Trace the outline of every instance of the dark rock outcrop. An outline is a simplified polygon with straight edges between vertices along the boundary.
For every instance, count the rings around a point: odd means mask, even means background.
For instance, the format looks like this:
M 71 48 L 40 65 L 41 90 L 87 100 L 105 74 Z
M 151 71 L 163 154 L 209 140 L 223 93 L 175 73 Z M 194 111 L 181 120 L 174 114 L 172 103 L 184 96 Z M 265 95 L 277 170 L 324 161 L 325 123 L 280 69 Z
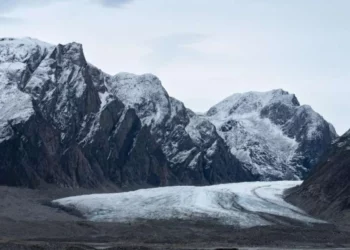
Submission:
M 119 100 L 113 97 L 103 105 L 100 95 L 104 95 L 95 87 L 89 72 L 89 66 L 85 60 L 81 45 L 77 44 L 60 45 L 54 48 L 43 48 L 34 41 L 28 41 L 29 45 L 25 43 L 21 45 L 29 47 L 25 58 L 13 56 L 11 64 L 18 63 L 19 70 L 2 70 L 1 75 L 3 80 L 0 84 L 10 86 L 13 99 L 6 98 L 8 102 L 17 102 L 16 97 L 23 95 L 32 97 L 25 99 L 28 110 L 14 107 L 11 112 L 26 113 L 12 122 L 9 113 L 4 113 L 1 120 L 10 124 L 6 129 L 10 130 L 0 142 L 0 184 L 22 186 L 36 187 L 42 183 L 50 183 L 67 187 L 96 187 L 102 185 L 115 184 L 121 187 L 137 185 L 165 185 L 167 181 L 167 170 L 168 164 L 164 155 L 147 128 L 143 128 L 134 110 L 126 108 Z M 11 56 L 17 50 L 11 51 L 13 45 L 9 44 Z M 36 61 L 35 68 L 27 63 Z M 36 56 L 40 51 L 43 56 Z M 0 62 L 4 65 L 8 62 Z
M 328 220 L 335 220 L 339 222 L 350 224 L 350 131 L 349 131 L 339 138 L 332 144 L 327 152 L 323 156 L 321 161 L 313 170 L 308 178 L 304 181 L 302 185 L 291 190 L 287 198 L 287 200 L 301 207 L 312 214 Z

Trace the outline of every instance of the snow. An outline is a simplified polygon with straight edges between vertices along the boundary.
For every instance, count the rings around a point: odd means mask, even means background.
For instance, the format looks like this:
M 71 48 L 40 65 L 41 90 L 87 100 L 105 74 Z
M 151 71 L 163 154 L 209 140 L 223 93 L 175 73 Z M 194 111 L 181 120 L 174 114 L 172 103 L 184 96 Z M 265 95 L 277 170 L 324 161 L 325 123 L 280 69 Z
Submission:
M 31 58 L 36 52 L 43 53 L 52 49 L 54 46 L 44 42 L 35 39 L 29 38 L 21 38 L 17 39 L 13 38 L 0 38 L 0 63 L 7 62 L 24 62 Z
M 201 142 L 201 135 L 198 129 L 198 128 L 202 121 L 203 123 L 203 119 L 201 119 L 197 116 L 193 116 L 195 117 L 190 118 L 190 122 L 186 127 L 185 129 L 188 134 L 191 138 L 196 144 L 200 144 Z
M 288 125 L 295 126 L 294 121 L 298 119 L 305 124 L 307 140 L 314 140 L 318 137 L 322 136 L 325 124 L 329 124 L 320 115 L 313 111 L 311 107 L 306 105 L 301 106 L 294 95 L 279 89 L 266 92 L 251 92 L 240 94 L 235 94 L 227 98 L 209 110 L 206 114 L 206 118 L 215 125 L 218 133 L 225 141 L 230 148 L 232 154 L 236 156 L 253 173 L 261 176 L 263 180 L 276 179 L 300 179 L 300 166 L 295 166 L 294 160 L 300 157 L 298 151 L 299 143 L 296 139 L 284 133 L 285 129 Z M 282 103 L 291 113 L 284 124 L 276 124 L 271 120 L 262 116 L 263 109 L 272 107 L 273 111 L 273 105 Z M 332 125 L 328 128 L 332 131 Z M 192 132 L 194 139 L 196 134 Z
M 99 91 L 99 96 L 101 103 L 100 107 L 100 111 L 108 104 L 110 95 L 107 91 L 106 91 L 102 93 L 100 92 Z
M 37 69 L 33 73 L 30 78 L 26 85 L 26 91 L 30 92 L 35 97 L 39 97 L 40 93 L 40 92 L 44 87 L 46 82 L 55 82 L 56 78 L 55 74 L 49 74 L 47 73 L 52 71 L 52 66 L 55 62 L 55 60 L 50 58 L 47 58 L 41 62 Z M 45 97 L 46 99 L 50 99 L 53 92 L 49 91 L 48 92 Z
M 195 149 L 197 148 L 193 148 L 189 150 L 180 151 L 177 155 L 176 153 L 176 156 L 171 159 L 171 162 L 175 164 L 182 163 L 191 155 L 198 150 Z
M 298 148 L 298 144 L 294 138 L 290 138 L 283 133 L 282 128 L 274 124 L 269 119 L 260 117 L 260 111 L 265 105 L 278 100 L 283 100 L 293 106 L 292 100 L 293 96 L 289 95 L 275 96 L 280 92 L 271 91 L 264 94 L 257 92 L 251 92 L 246 95 L 242 94 L 233 95 L 217 105 L 209 111 L 207 117 L 216 127 L 219 134 L 226 142 L 230 148 L 232 153 L 254 173 L 266 177 L 270 175 L 283 179 L 285 172 L 285 166 L 289 164 L 293 158 Z M 294 179 L 299 179 L 295 174 Z
M 231 113 L 240 114 L 244 114 L 261 111 L 262 108 L 267 106 L 273 103 L 282 102 L 288 105 L 294 106 L 297 105 L 294 100 L 295 96 L 288 93 L 288 92 L 279 89 L 266 92 L 254 92 L 240 93 L 232 95 L 216 105 L 206 113 L 210 116 L 214 115 L 218 117 L 225 118 L 227 114 L 233 114 Z
M 215 141 L 208 150 L 207 149 L 206 155 L 210 157 L 210 156 L 214 155 L 215 151 L 216 153 L 217 147 L 217 141 Z
M 82 97 L 86 89 L 86 84 L 85 84 L 83 79 L 81 77 L 79 80 L 77 79 L 75 84 L 73 88 L 75 89 L 75 96 L 78 98 Z
M 301 110 L 300 108 L 297 113 L 305 113 L 302 115 L 306 115 L 308 132 L 307 130 L 307 137 L 310 141 L 316 137 L 321 137 L 322 135 L 322 126 L 324 126 L 324 124 L 327 124 L 321 115 L 320 115 L 312 110 L 312 108 L 308 105 L 303 105 Z M 335 129 L 332 129 L 333 126 L 331 124 L 330 130 L 335 132 Z
M 0 142 L 10 139 L 12 136 L 12 131 L 11 127 L 17 124 L 23 123 L 29 119 L 34 113 L 34 110 L 32 104 L 31 97 L 28 95 L 19 91 L 15 88 L 11 86 L 3 86 L 1 83 L 0 88 Z
M 171 111 L 171 116 L 170 120 L 176 116 L 179 112 L 184 112 L 186 109 L 183 103 L 180 101 L 172 97 L 169 97 L 170 101 Z
M 137 75 L 129 73 L 119 73 L 111 78 L 111 79 L 107 85 L 108 90 L 121 100 L 128 107 L 134 108 L 144 125 L 152 126 L 153 127 L 163 122 L 167 116 L 171 113 L 170 103 L 168 94 L 162 86 L 160 80 L 155 76 L 151 74 Z
M 10 38 L 1 38 L 0 41 L 0 142 L 7 140 L 12 136 L 13 132 L 11 126 L 27 121 L 34 113 L 32 102 L 32 96 L 24 92 L 19 89 L 23 75 L 29 66 L 31 67 L 39 63 L 40 57 L 44 57 L 55 46 L 30 38 L 22 38 L 18 39 Z M 33 78 L 32 83 L 37 79 Z M 39 85 L 39 80 L 35 83 Z
M 278 182 L 264 182 L 236 183 L 202 187 L 186 186 L 166 187 L 140 190 L 122 193 L 88 195 L 65 198 L 53 201 L 63 206 L 76 208 L 85 215 L 90 221 L 109 222 L 128 222 L 140 219 L 160 220 L 179 219 L 191 220 L 196 219 L 215 219 L 220 223 L 233 225 L 244 228 L 258 226 L 276 224 L 278 220 L 268 220 L 261 213 L 280 216 L 294 219 L 306 223 L 323 223 L 322 221 L 312 218 L 301 210 L 285 202 L 282 197 L 284 190 L 295 186 L 302 183 L 298 181 L 282 181 Z
M 270 120 L 261 116 L 262 109 L 276 103 L 282 103 L 292 109 L 293 115 L 305 118 L 306 139 L 311 140 L 323 135 L 321 126 L 327 124 L 321 116 L 316 113 L 308 106 L 300 106 L 294 95 L 279 89 L 267 92 L 251 92 L 240 94 L 234 94 L 218 104 L 204 114 L 196 114 L 186 108 L 183 103 L 169 96 L 158 78 L 151 74 L 137 75 L 123 72 L 113 76 L 104 73 L 92 65 L 88 65 L 93 72 L 92 77 L 93 83 L 97 88 L 101 102 L 100 109 L 94 114 L 95 120 L 89 123 L 84 119 L 80 127 L 89 126 L 87 136 L 81 141 L 90 141 L 99 129 L 99 116 L 101 112 L 115 95 L 127 107 L 134 108 L 143 125 L 151 127 L 151 131 L 156 137 L 169 161 L 177 164 L 185 162 L 190 169 L 196 166 L 200 155 L 209 158 L 216 149 L 217 134 L 224 139 L 230 150 L 250 171 L 261 176 L 262 180 L 277 179 L 299 179 L 302 166 L 291 165 L 299 155 L 299 144 L 295 139 L 284 134 L 285 126 L 277 125 Z M 84 98 L 87 88 L 82 68 L 86 66 L 81 44 L 73 43 L 62 46 L 55 46 L 30 38 L 13 39 L 4 37 L 0 42 L 0 113 L 0 140 L 11 138 L 13 132 L 8 122 L 23 122 L 29 118 L 33 112 L 31 98 L 40 100 L 39 107 L 44 110 L 44 116 L 50 115 L 55 126 L 63 131 L 71 127 L 71 122 L 75 113 L 75 99 Z M 24 86 L 15 86 L 21 82 L 24 71 L 29 69 L 34 71 Z M 64 53 L 60 60 L 55 60 L 50 53 L 54 48 L 63 49 Z M 188 135 L 195 145 L 185 146 L 181 144 L 184 137 L 187 145 Z M 43 108 L 53 106 L 54 112 Z M 199 155 L 198 150 L 207 151 Z M 57 63 L 62 71 L 56 69 Z M 295 126 L 290 118 L 290 125 Z
M 10 139 L 13 135 L 12 126 L 23 123 L 29 119 L 34 113 L 31 96 L 19 90 L 17 85 L 27 67 L 26 61 L 30 59 L 33 54 L 49 48 L 49 44 L 44 44 L 36 40 L 27 38 L 21 39 L 2 38 L 0 41 L 0 142 Z
M 195 169 L 198 163 L 199 158 L 201 155 L 201 153 L 198 153 L 192 160 L 189 165 L 188 165 L 190 169 Z
M 25 64 L 18 62 L 12 63 L 0 63 L 0 142 L 10 139 L 12 137 L 13 133 L 11 126 L 27 121 L 34 113 L 31 97 L 27 94 L 20 91 L 17 87 L 16 83 L 12 83 L 25 69 Z
M 194 142 L 198 145 L 200 145 L 204 143 L 208 143 L 215 136 L 214 134 L 216 130 L 214 125 L 207 120 L 206 117 L 195 115 L 193 115 L 190 119 L 190 121 L 188 125 L 187 125 L 185 129 L 186 131 Z

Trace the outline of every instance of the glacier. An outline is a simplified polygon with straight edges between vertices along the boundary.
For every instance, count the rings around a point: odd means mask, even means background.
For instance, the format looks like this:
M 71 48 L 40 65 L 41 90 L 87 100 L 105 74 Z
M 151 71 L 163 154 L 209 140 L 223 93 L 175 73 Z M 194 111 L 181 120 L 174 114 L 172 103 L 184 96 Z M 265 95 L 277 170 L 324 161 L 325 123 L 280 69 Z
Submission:
M 283 194 L 284 190 L 300 185 L 301 181 L 279 181 L 275 182 L 256 182 L 225 184 L 199 187 L 189 186 L 181 186 L 154 188 L 121 193 L 85 195 L 54 200 L 53 204 L 76 209 L 82 213 L 88 220 L 100 222 L 130 222 L 141 219 L 146 220 L 168 220 L 172 219 L 195 220 L 206 220 L 211 219 L 223 224 L 232 225 L 242 228 L 261 226 L 283 223 L 283 217 L 298 221 L 301 223 L 324 223 L 323 221 L 310 217 L 302 210 L 288 203 L 283 200 Z M 268 215 L 274 216 L 278 219 L 273 219 Z

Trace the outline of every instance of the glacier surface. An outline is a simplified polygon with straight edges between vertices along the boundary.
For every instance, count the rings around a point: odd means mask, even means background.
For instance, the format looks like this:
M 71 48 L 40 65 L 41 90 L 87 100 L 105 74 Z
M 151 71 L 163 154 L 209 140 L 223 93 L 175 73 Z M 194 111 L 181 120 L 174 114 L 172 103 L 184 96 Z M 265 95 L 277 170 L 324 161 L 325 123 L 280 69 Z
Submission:
M 276 182 L 258 182 L 226 184 L 200 187 L 188 186 L 163 187 L 159 188 L 145 189 L 129 192 L 109 194 L 98 194 L 70 197 L 53 201 L 54 203 L 79 210 L 87 218 L 92 221 L 105 222 L 130 222 L 139 219 L 161 220 L 176 219 L 192 220 L 199 219 L 213 219 L 220 223 L 225 224 L 232 225 L 243 228 L 275 224 L 277 222 L 269 220 L 267 215 L 277 216 L 278 218 L 285 217 L 307 223 L 323 223 L 322 221 L 309 217 L 305 212 L 283 200 L 283 194 L 284 190 L 295 186 L 302 183 L 299 181 L 278 181 Z

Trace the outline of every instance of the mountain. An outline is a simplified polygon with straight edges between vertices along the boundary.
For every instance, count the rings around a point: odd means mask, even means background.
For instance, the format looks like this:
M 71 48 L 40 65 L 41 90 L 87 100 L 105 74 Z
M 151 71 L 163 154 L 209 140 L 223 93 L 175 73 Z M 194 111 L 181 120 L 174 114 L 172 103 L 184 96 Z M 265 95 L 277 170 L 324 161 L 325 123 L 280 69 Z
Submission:
M 76 43 L 54 46 L 30 38 L 20 39 L 5 38 L 0 40 L 0 185 L 8 185 L 37 187 L 45 182 L 68 187 L 95 187 L 103 185 L 114 184 L 122 187 L 171 185 L 176 184 L 194 184 L 198 185 L 253 180 L 252 176 L 229 151 L 223 140 L 218 136 L 213 125 L 206 121 L 200 123 L 198 132 L 202 141 L 200 144 L 192 140 L 185 129 L 194 113 L 186 109 L 182 103 L 170 97 L 161 85 L 159 79 L 152 75 L 137 76 L 129 74 L 107 75 L 86 61 L 81 44 Z
M 142 126 L 149 127 L 152 134 L 157 142 L 161 147 L 176 178 L 177 179 L 169 179 L 170 184 L 184 183 L 199 184 L 208 184 L 221 183 L 230 180 L 253 180 L 254 178 L 240 163 L 230 152 L 229 149 L 223 140 L 217 133 L 215 127 L 207 120 L 198 118 L 193 112 L 185 107 L 183 103 L 169 96 L 159 80 L 156 76 L 149 74 L 139 76 L 127 73 L 121 73 L 114 76 L 110 76 L 99 71 L 98 77 L 100 86 L 105 86 L 107 90 L 120 100 L 128 107 L 136 111 L 137 116 L 141 119 Z
M 206 114 L 207 119 L 215 125 L 219 134 L 225 141 L 230 148 L 231 152 L 255 175 L 259 176 L 259 179 L 264 180 L 302 179 L 318 161 L 328 146 L 337 136 L 335 129 L 308 105 L 300 105 L 295 95 L 282 90 L 274 90 L 269 92 L 252 92 L 241 94 L 234 94 L 210 109 Z
M 287 199 L 291 202 L 300 206 L 312 214 L 319 216 L 328 220 L 334 220 L 350 224 L 350 142 L 350 129 L 348 132 L 334 141 L 322 158 L 319 164 L 315 167 L 310 175 L 302 184 L 302 185 L 292 190 Z
M 233 95 L 212 108 L 205 115 L 199 115 L 186 108 L 183 103 L 169 96 L 158 78 L 152 74 L 138 75 L 123 73 L 109 75 L 87 62 L 81 45 L 76 43 L 55 46 L 30 38 L 19 39 L 3 38 L 0 42 L 0 185 L 10 185 L 35 187 L 47 183 L 70 187 L 95 187 L 108 184 L 131 188 L 143 186 L 185 185 L 203 185 L 230 182 L 261 180 L 299 179 L 311 169 L 336 135 L 332 126 L 308 106 L 300 106 L 295 96 L 281 90 L 262 93 L 253 92 Z

